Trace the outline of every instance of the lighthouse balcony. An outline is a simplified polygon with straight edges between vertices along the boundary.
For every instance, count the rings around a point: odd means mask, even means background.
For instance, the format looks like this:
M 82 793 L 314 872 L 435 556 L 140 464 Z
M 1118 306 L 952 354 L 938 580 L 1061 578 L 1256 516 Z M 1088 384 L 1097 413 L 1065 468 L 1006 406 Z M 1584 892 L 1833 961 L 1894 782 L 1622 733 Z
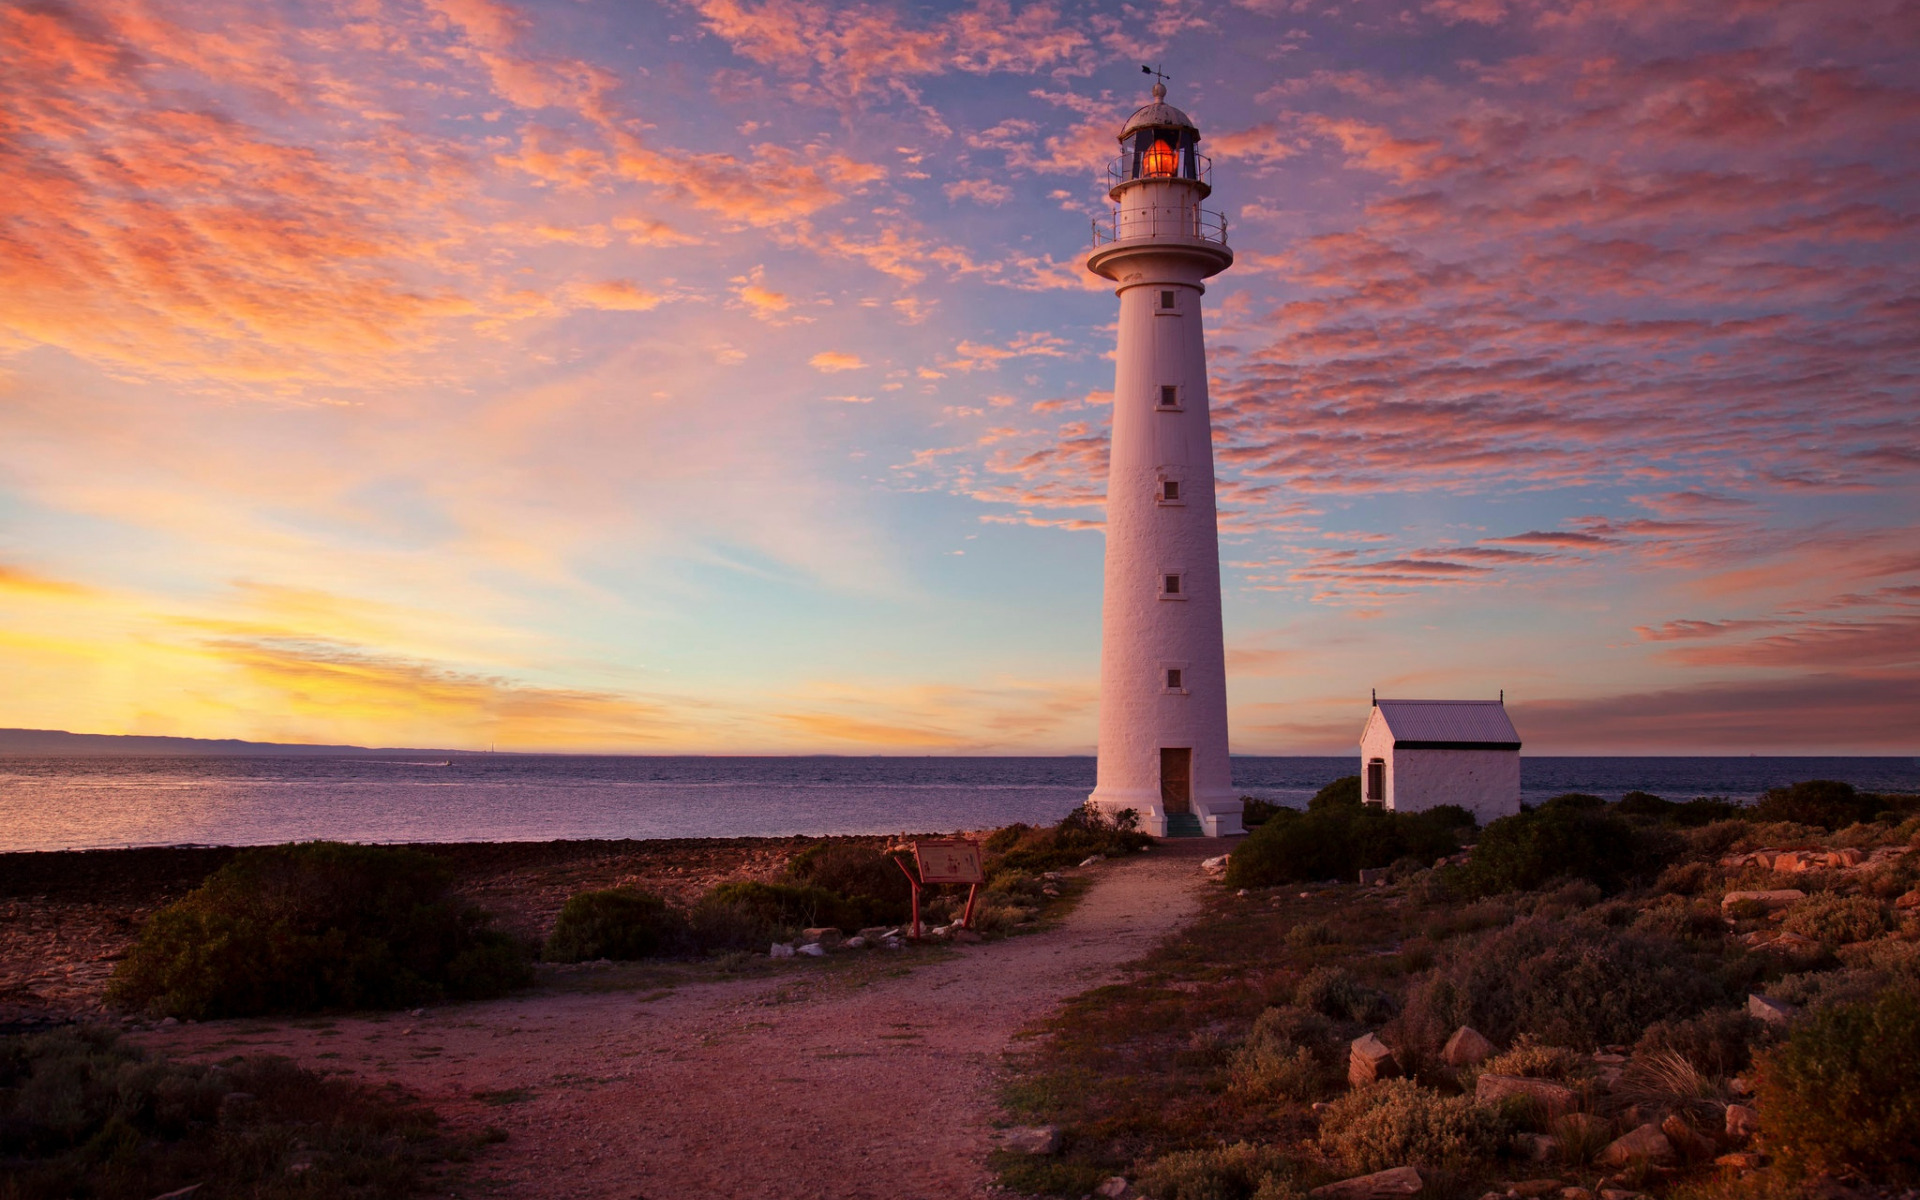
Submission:
M 1223 247 L 1227 244 L 1228 221 L 1223 213 L 1190 205 L 1129 207 L 1111 212 L 1104 218 L 1095 217 L 1092 222 L 1094 249 L 1123 242 L 1154 240 L 1178 240 L 1207 243 Z

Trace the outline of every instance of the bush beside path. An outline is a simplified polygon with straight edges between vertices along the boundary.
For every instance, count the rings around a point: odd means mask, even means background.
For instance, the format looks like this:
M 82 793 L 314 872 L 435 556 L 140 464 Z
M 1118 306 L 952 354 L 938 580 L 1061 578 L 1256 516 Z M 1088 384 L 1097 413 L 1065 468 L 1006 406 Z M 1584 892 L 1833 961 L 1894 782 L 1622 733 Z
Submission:
M 1061 923 L 1026 936 L 949 949 L 839 956 L 741 979 L 649 986 L 651 967 L 613 968 L 571 976 L 575 988 L 408 1013 L 317 1018 L 234 1020 L 165 1027 L 140 1038 L 155 1049 L 187 1060 L 273 1052 L 373 1083 L 399 1082 L 457 1126 L 500 1127 L 508 1136 L 475 1165 L 465 1193 L 665 1200 L 677 1197 L 832 1198 L 986 1195 L 1001 1058 L 1018 1032 L 1075 994 L 1113 981 L 1198 909 L 1199 862 L 1213 844 L 1176 842 L 1087 870 L 1092 886 Z

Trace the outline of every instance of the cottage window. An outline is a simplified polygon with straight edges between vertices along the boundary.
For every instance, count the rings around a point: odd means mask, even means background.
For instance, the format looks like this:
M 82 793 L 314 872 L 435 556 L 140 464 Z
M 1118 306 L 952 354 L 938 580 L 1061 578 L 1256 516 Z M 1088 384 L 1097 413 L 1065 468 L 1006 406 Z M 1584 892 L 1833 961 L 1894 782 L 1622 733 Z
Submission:
M 1367 762 L 1364 800 L 1370 804 L 1383 804 L 1385 789 L 1385 763 L 1383 759 L 1375 758 Z

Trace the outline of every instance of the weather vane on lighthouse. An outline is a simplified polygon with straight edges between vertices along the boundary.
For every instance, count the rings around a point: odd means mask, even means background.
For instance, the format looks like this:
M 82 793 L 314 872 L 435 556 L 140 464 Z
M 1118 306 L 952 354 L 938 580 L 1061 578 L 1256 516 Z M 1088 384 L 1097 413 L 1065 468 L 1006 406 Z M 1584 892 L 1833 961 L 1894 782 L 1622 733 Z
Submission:
M 1107 813 L 1137 812 L 1144 831 L 1163 836 L 1217 836 L 1242 832 L 1239 803 L 1230 778 L 1217 522 L 1201 305 L 1205 280 L 1232 265 L 1225 217 L 1200 205 L 1211 193 L 1209 159 L 1197 152 L 1200 132 L 1184 112 L 1165 103 L 1167 75 L 1143 64 L 1142 72 L 1156 76 L 1151 102 L 1135 111 L 1119 133 L 1120 154 L 1109 166 L 1110 215 L 1096 222 L 1087 268 L 1115 283 L 1120 306 L 1109 477 L 1097 785 L 1088 802 Z

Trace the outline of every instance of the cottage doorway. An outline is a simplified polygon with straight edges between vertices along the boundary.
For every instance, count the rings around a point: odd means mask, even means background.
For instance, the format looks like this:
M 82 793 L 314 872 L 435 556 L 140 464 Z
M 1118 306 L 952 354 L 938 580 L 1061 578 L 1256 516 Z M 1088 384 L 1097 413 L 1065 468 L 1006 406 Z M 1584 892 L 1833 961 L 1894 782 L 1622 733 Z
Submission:
M 1163 810 L 1168 814 L 1191 812 L 1191 768 L 1192 750 L 1188 748 L 1161 748 L 1160 757 L 1161 798 Z

